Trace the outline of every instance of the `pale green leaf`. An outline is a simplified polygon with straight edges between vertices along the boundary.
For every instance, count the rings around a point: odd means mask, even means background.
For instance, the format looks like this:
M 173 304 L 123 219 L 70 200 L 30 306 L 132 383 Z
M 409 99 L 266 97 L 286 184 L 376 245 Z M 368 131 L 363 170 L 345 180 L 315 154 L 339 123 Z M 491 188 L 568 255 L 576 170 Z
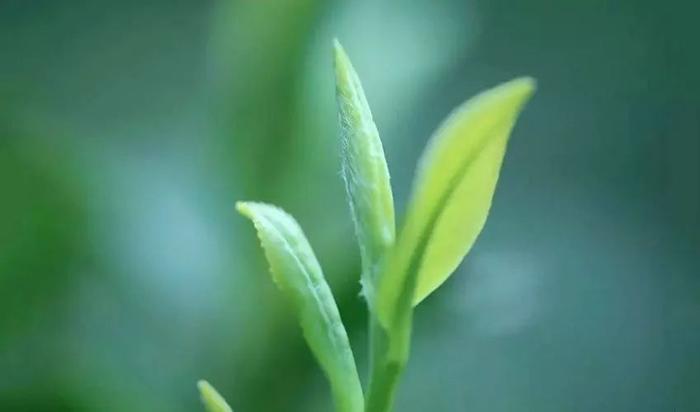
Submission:
M 503 84 L 478 95 L 457 108 L 440 127 L 432 138 L 421 160 L 405 224 L 392 257 L 392 261 L 380 287 L 380 318 L 386 326 L 403 319 L 403 315 L 396 312 L 405 308 L 407 298 L 416 305 L 447 279 L 471 248 L 482 228 L 488 215 L 509 136 L 520 111 L 534 91 L 534 81 L 529 78 L 521 78 Z
M 388 170 L 381 141 L 359 78 L 342 46 L 335 39 L 334 46 L 336 89 L 342 148 L 343 165 L 342 170 L 351 211 L 360 248 L 363 271 L 363 291 L 371 305 L 374 287 L 374 276 L 385 252 L 393 245 L 395 236 L 395 223 L 393 199 Z
M 281 209 L 267 204 L 248 202 L 240 202 L 236 205 L 239 212 L 253 221 L 276 284 L 289 299 L 296 312 L 307 342 L 330 382 L 337 410 L 341 412 L 361 412 L 363 407 L 363 396 L 351 348 L 334 299 L 317 260 L 303 232 L 295 220 Z
M 233 412 L 231 407 L 227 403 L 223 397 L 206 381 L 200 380 L 197 384 L 200 394 L 202 402 L 204 405 L 207 412 Z

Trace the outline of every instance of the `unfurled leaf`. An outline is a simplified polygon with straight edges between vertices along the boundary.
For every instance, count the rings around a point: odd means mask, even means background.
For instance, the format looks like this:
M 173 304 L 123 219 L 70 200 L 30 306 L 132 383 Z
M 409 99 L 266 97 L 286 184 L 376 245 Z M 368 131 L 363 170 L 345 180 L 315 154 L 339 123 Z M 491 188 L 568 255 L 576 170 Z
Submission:
M 417 304 L 445 281 L 469 251 L 482 228 L 488 214 L 509 136 L 518 115 L 534 90 L 534 81 L 529 78 L 519 78 L 482 93 L 466 102 L 452 113 L 433 136 L 421 160 L 404 226 L 379 289 L 379 318 L 386 327 L 404 320 L 403 312 L 410 304 Z
M 227 403 L 223 397 L 206 381 L 200 380 L 197 385 L 200 392 L 201 399 L 207 412 L 233 412 L 231 407 Z
M 342 145 L 342 153 L 343 163 L 342 170 L 361 254 L 363 291 L 371 305 L 374 287 L 374 276 L 380 261 L 389 247 L 393 246 L 395 234 L 394 206 L 387 165 L 385 159 L 382 144 L 360 81 L 348 57 L 340 43 L 336 40 L 334 46 L 336 90 Z
M 261 203 L 239 202 L 237 206 L 238 211 L 253 222 L 271 270 L 274 281 L 291 302 L 296 312 L 307 342 L 330 382 L 337 410 L 341 412 L 361 412 L 363 407 L 363 396 L 351 348 L 333 296 L 311 247 L 297 222 L 289 215 L 277 207 Z

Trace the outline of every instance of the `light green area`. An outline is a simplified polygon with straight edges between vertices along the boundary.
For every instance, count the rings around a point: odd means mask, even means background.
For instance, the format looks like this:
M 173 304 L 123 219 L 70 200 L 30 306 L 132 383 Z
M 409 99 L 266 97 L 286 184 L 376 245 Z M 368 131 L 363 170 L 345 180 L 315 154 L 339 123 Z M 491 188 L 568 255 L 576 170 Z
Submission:
M 252 221 L 257 231 L 260 242 L 264 250 L 274 281 L 289 300 L 294 308 L 304 333 L 304 337 L 330 382 L 337 411 L 342 412 L 359 412 L 363 410 L 363 395 L 351 348 L 332 293 L 324 277 L 320 266 L 303 232 L 295 220 L 285 212 L 278 208 L 267 204 L 248 202 L 238 202 L 236 206 L 238 211 Z
M 395 237 L 395 223 L 393 199 L 388 170 L 381 141 L 359 78 L 342 46 L 336 39 L 334 45 L 336 88 L 342 152 L 343 175 L 362 260 L 362 277 L 363 293 L 371 307 L 377 282 L 375 275 L 387 250 L 393 245 Z
M 500 85 L 471 99 L 455 110 L 440 127 L 430 141 L 420 162 L 404 227 L 380 292 L 379 314 L 383 324 L 389 326 L 403 294 L 409 295 L 415 281 L 412 303 L 417 304 L 446 280 L 468 252 L 484 225 L 490 208 L 510 132 L 523 105 L 534 91 L 534 80 L 523 78 Z
M 198 389 L 199 389 L 202 402 L 204 405 L 207 412 L 233 412 L 232 408 L 227 403 L 223 397 L 206 381 L 200 380 L 197 384 Z
M 488 215 L 511 131 L 522 108 L 534 91 L 534 80 L 527 78 L 512 81 L 485 92 L 462 105 L 443 124 L 432 139 L 421 161 L 415 185 L 415 193 L 409 207 L 409 214 L 404 229 L 405 243 L 399 249 L 408 255 L 414 249 L 404 249 L 405 245 L 416 244 L 420 236 L 413 230 L 430 232 L 429 241 L 419 269 L 413 304 L 418 304 L 449 277 L 471 248 L 484 225 Z
M 524 78 L 509 82 L 481 94 L 465 103 L 448 118 L 431 140 L 421 161 L 407 218 L 396 246 L 387 258 L 379 289 L 375 314 L 381 326 L 372 333 L 381 341 L 372 347 L 377 364 L 372 368 L 372 383 L 368 397 L 368 412 L 382 412 L 391 410 L 397 382 L 409 358 L 413 311 L 413 306 L 443 283 L 470 249 L 484 224 L 490 207 L 509 135 L 521 107 L 534 91 L 534 81 Z

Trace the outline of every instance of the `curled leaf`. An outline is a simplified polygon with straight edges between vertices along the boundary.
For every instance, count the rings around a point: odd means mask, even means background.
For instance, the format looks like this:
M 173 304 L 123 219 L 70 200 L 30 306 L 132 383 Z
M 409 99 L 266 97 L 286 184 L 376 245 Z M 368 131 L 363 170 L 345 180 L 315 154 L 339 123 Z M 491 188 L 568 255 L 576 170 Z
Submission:
M 200 380 L 197 384 L 202 402 L 204 405 L 207 412 L 233 412 L 232 408 L 227 403 L 223 397 L 206 381 Z
M 371 304 L 374 287 L 374 276 L 380 261 L 388 249 L 393 245 L 395 237 L 395 223 L 393 199 L 388 170 L 381 141 L 359 78 L 342 46 L 336 39 L 334 45 L 334 53 L 337 101 L 342 145 L 342 172 L 361 253 L 363 291 Z
M 248 202 L 238 202 L 236 206 L 238 211 L 253 222 L 271 270 L 274 281 L 291 302 L 303 330 L 304 336 L 313 353 L 330 382 L 337 410 L 341 412 L 361 412 L 363 407 L 363 397 L 352 351 L 333 296 L 311 247 L 298 224 L 290 215 L 278 208 L 267 204 Z
M 490 89 L 467 101 L 450 115 L 433 136 L 421 160 L 404 226 L 379 290 L 381 306 L 378 313 L 383 324 L 390 325 L 405 317 L 399 312 L 420 302 L 447 279 L 472 247 L 487 218 L 509 136 L 518 115 L 534 90 L 534 79 L 519 78 Z

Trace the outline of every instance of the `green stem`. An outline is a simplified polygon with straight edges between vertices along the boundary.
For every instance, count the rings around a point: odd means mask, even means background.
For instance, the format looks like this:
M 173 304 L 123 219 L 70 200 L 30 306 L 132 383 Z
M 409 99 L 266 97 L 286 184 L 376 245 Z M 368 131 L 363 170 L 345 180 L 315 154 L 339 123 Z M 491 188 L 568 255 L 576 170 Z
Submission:
M 385 329 L 380 326 L 376 318 L 373 315 L 369 326 L 370 334 L 370 377 L 369 386 L 366 398 L 365 408 L 365 412 L 392 412 L 395 395 L 400 377 L 405 367 L 406 359 L 393 359 L 390 355 L 390 339 Z

